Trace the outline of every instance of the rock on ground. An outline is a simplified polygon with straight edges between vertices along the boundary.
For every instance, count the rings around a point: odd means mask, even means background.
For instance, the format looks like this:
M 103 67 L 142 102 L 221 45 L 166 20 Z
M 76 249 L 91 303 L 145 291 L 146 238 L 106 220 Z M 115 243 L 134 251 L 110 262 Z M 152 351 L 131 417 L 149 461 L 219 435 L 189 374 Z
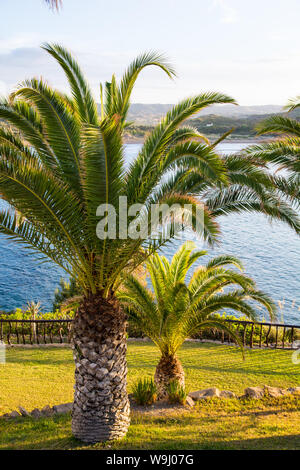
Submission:
M 255 399 L 259 399 L 263 398 L 265 393 L 263 388 L 259 387 L 249 387 L 245 389 L 245 395 L 246 397 Z
M 71 412 L 72 410 L 73 403 L 67 403 L 65 404 L 64 404 L 53 406 L 53 412 L 56 414 L 65 414 Z
M 288 393 L 291 393 L 286 390 L 281 388 L 266 386 L 265 384 L 264 389 L 264 394 L 265 396 L 269 396 L 275 398 L 284 396 L 290 394 Z
M 194 392 L 190 393 L 189 395 L 193 400 L 198 401 L 211 398 L 220 397 L 221 393 L 219 389 L 217 388 L 209 388 L 211 389 L 207 389 Z
M 42 415 L 41 411 L 37 408 L 36 407 L 33 411 L 32 409 L 31 416 L 36 419 L 43 417 L 42 416 Z
M 54 413 L 53 407 L 52 409 L 49 405 L 48 405 L 43 408 L 42 408 L 41 412 L 44 416 L 49 417 L 51 417 Z
M 294 388 L 290 388 L 287 390 L 289 393 L 296 394 L 300 394 L 300 387 L 296 387 Z
M 195 403 L 193 399 L 189 396 L 186 398 L 186 404 L 187 406 L 192 408 L 193 407 L 195 406 Z
M 7 415 L 11 418 L 17 418 L 21 416 L 20 413 L 17 412 L 17 411 L 13 411 Z
M 21 416 L 25 417 L 29 417 L 30 415 L 30 413 L 24 408 L 20 406 L 19 407 L 19 412 L 21 415 Z
M 230 391 L 221 391 L 220 396 L 222 398 L 230 399 L 235 398 L 236 398 L 236 394 Z

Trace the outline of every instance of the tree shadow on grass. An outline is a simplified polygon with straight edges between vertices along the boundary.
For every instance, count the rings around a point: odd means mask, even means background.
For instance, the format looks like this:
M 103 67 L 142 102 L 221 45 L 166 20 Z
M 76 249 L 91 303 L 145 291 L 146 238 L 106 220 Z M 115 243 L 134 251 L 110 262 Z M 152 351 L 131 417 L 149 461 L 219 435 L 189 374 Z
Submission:
M 295 434 L 293 435 L 281 435 L 269 437 L 264 437 L 231 441 L 230 443 L 223 443 L 224 446 L 223 449 L 228 450 L 292 450 L 300 450 L 300 434 Z
M 10 422 L 5 437 L 5 450 L 19 449 L 26 450 L 33 449 L 56 450 L 86 450 L 106 450 L 140 449 L 171 450 L 206 450 L 227 450 L 236 449 L 279 450 L 283 449 L 292 450 L 300 449 L 300 434 L 289 435 L 235 439 L 235 432 L 246 433 L 249 429 L 249 423 L 242 423 L 236 428 L 212 428 L 221 418 L 217 416 L 213 417 L 191 416 L 186 415 L 179 419 L 158 417 L 150 419 L 145 418 L 143 424 L 133 419 L 133 423 L 126 438 L 121 441 L 102 444 L 88 445 L 80 442 L 72 436 L 70 427 L 71 423 L 70 416 L 63 416 L 35 421 L 31 419 L 20 419 L 14 422 Z M 187 426 L 192 426 L 193 431 L 189 433 L 182 430 Z M 165 425 L 168 432 L 162 432 L 159 425 Z M 196 425 L 201 419 L 201 426 L 197 430 Z M 147 428 L 151 431 L 149 435 Z

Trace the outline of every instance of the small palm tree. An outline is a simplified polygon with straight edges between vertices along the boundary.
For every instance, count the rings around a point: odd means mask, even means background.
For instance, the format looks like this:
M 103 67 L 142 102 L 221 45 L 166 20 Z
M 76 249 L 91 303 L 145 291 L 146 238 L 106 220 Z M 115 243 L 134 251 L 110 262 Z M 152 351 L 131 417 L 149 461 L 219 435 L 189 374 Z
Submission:
M 167 259 L 156 254 L 147 261 L 147 266 L 151 279 L 152 289 L 145 287 L 136 277 L 131 275 L 127 277 L 121 290 L 118 295 L 124 309 L 133 322 L 157 345 L 161 353 L 161 358 L 156 368 L 155 379 L 159 397 L 163 398 L 166 394 L 166 389 L 171 380 L 176 380 L 184 387 L 184 371 L 176 353 L 186 339 L 191 337 L 201 329 L 208 328 L 215 328 L 225 332 L 241 345 L 240 339 L 223 319 L 215 318 L 214 314 L 225 309 L 241 312 L 252 320 L 256 320 L 256 312 L 247 300 L 253 300 L 265 306 L 271 318 L 274 318 L 276 307 L 272 300 L 264 293 L 255 289 L 254 281 L 242 273 L 226 267 L 231 264 L 242 271 L 243 267 L 240 261 L 232 256 L 220 256 L 213 259 L 203 266 L 198 267 L 187 284 L 186 280 L 189 270 L 196 261 L 207 253 L 203 251 L 195 251 L 195 245 L 189 241 L 181 247 L 170 263 Z
M 210 213 L 188 189 L 182 191 L 175 183 L 170 191 L 160 185 L 171 171 L 175 178 L 178 171 L 193 169 L 206 176 L 213 185 L 226 184 L 226 169 L 214 148 L 206 144 L 198 133 L 183 126 L 184 121 L 207 106 L 218 103 L 233 103 L 234 99 L 219 93 L 205 93 L 184 100 L 170 110 L 146 140 L 138 155 L 129 167 L 125 164 L 123 137 L 132 91 L 140 72 L 147 66 L 157 66 L 170 77 L 174 77 L 174 70 L 161 55 L 154 53 L 142 54 L 132 62 L 118 84 L 114 75 L 101 89 L 101 106 L 100 115 L 88 84 L 78 65 L 70 53 L 59 45 L 45 45 L 44 49 L 56 60 L 66 74 L 73 95 L 68 96 L 52 88 L 42 79 L 28 80 L 0 104 L 0 195 L 10 206 L 0 212 L 0 232 L 28 247 L 41 257 L 52 261 L 64 269 L 74 280 L 82 296 L 75 319 L 73 334 L 75 365 L 75 389 L 72 419 L 72 428 L 75 436 L 86 442 L 104 441 L 121 437 L 126 433 L 129 423 L 129 404 L 126 388 L 126 318 L 114 293 L 122 281 L 122 273 L 135 271 L 156 249 L 174 237 L 179 227 L 175 217 L 171 217 L 162 228 L 160 218 L 154 226 L 151 219 L 151 205 L 187 205 L 191 208 L 185 222 L 211 242 L 216 239 L 218 228 Z M 98 208 L 114 207 L 116 227 L 125 216 L 119 198 L 127 198 L 128 208 L 143 205 L 142 216 L 149 230 L 147 239 L 124 236 L 123 232 L 113 237 L 105 236 L 99 238 L 97 228 L 99 221 Z M 139 215 L 129 215 L 125 225 L 126 232 L 140 221 Z M 198 207 L 203 215 L 203 223 L 199 230 L 194 214 Z
M 27 309 L 26 309 L 30 314 L 30 319 L 33 320 L 37 320 L 40 313 L 41 305 L 41 303 L 40 302 L 36 302 L 32 301 L 27 303 Z M 32 329 L 33 341 L 35 344 L 36 340 L 36 323 L 32 323 Z

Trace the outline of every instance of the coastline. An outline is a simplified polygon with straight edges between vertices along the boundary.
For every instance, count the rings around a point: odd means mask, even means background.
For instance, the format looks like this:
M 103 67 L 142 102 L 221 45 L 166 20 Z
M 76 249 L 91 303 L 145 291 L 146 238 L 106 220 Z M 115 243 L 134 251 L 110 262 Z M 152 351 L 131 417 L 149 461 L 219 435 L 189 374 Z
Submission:
M 248 136 L 244 138 L 240 137 L 234 138 L 227 138 L 222 142 L 225 143 L 231 143 L 252 144 L 272 141 L 275 139 L 270 139 L 270 137 L 252 137 Z M 124 138 L 124 144 L 143 144 L 145 140 L 146 136 L 142 137 L 138 137 L 130 136 L 126 135 Z M 213 141 L 217 140 L 221 136 L 209 135 L 205 136 L 211 141 Z

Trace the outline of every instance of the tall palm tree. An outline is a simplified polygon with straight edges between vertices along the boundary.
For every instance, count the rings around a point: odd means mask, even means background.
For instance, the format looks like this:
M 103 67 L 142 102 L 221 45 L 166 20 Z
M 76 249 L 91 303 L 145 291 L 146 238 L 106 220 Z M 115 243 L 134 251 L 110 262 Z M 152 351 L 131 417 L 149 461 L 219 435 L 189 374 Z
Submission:
M 275 315 L 276 307 L 272 300 L 265 294 L 255 288 L 254 281 L 242 273 L 227 267 L 231 265 L 242 271 L 243 267 L 240 261 L 232 256 L 219 256 L 212 259 L 205 265 L 197 267 L 188 283 L 187 278 L 190 268 L 203 256 L 208 254 L 204 251 L 195 251 L 195 245 L 189 241 L 181 247 L 170 262 L 165 258 L 155 254 L 146 263 L 151 280 L 152 288 L 148 288 L 141 283 L 138 278 L 132 275 L 127 276 L 118 297 L 129 317 L 158 347 L 161 353 L 161 358 L 156 368 L 155 379 L 159 397 L 163 398 L 167 393 L 167 387 L 171 380 L 177 380 L 183 387 L 185 382 L 183 368 L 176 354 L 185 340 L 204 328 L 215 328 L 224 331 L 231 336 L 241 345 L 240 339 L 226 322 L 214 315 L 224 309 L 230 309 L 237 312 L 241 312 L 252 320 L 256 320 L 256 313 L 254 308 L 247 300 L 253 300 L 260 303 L 266 307 L 271 317 Z
M 152 52 L 141 55 L 134 60 L 118 84 L 115 76 L 101 88 L 101 113 L 100 117 L 90 89 L 77 63 L 67 50 L 60 46 L 47 44 L 42 47 L 55 59 L 65 72 L 73 94 L 68 96 L 52 88 L 42 79 L 33 78 L 22 83 L 0 106 L 0 195 L 9 205 L 9 209 L 0 211 L 0 232 L 29 248 L 41 258 L 50 260 L 62 268 L 73 278 L 83 294 L 74 322 L 73 337 L 75 365 L 75 389 L 72 419 L 72 429 L 75 436 L 86 442 L 104 441 L 121 437 L 126 433 L 129 423 L 129 404 L 126 389 L 126 316 L 121 309 L 115 292 L 122 280 L 122 273 L 133 271 L 161 245 L 176 235 L 178 224 L 175 217 L 170 217 L 166 224 L 170 230 L 165 230 L 159 218 L 155 227 L 151 223 L 151 204 L 190 205 L 186 222 L 211 243 L 216 239 L 218 228 L 209 211 L 187 190 L 183 191 L 175 185 L 169 191 L 161 189 L 160 184 L 172 170 L 175 178 L 178 171 L 193 169 L 206 176 L 212 185 L 226 184 L 226 173 L 223 163 L 213 147 L 206 144 L 196 132 L 182 126 L 184 121 L 207 106 L 217 103 L 233 103 L 234 99 L 219 93 L 205 93 L 184 100 L 170 110 L 146 140 L 136 159 L 127 167 L 124 162 L 124 148 L 122 137 L 130 102 L 131 93 L 139 73 L 146 67 L 152 65 L 160 68 L 171 78 L 175 72 L 162 56 Z M 95 231 L 99 221 L 97 209 L 115 207 L 116 227 L 124 216 L 124 211 L 119 205 L 120 196 L 126 197 L 129 208 L 136 203 L 143 205 L 142 218 L 149 226 L 148 240 L 130 238 L 121 233 L 114 237 L 104 236 L 101 240 Z M 195 210 L 200 207 L 203 215 L 202 228 L 197 225 Z M 140 221 L 139 215 L 129 216 L 125 229 Z M 110 219 L 105 218 L 107 229 Z M 155 231 L 155 237 L 151 237 L 151 230 Z

